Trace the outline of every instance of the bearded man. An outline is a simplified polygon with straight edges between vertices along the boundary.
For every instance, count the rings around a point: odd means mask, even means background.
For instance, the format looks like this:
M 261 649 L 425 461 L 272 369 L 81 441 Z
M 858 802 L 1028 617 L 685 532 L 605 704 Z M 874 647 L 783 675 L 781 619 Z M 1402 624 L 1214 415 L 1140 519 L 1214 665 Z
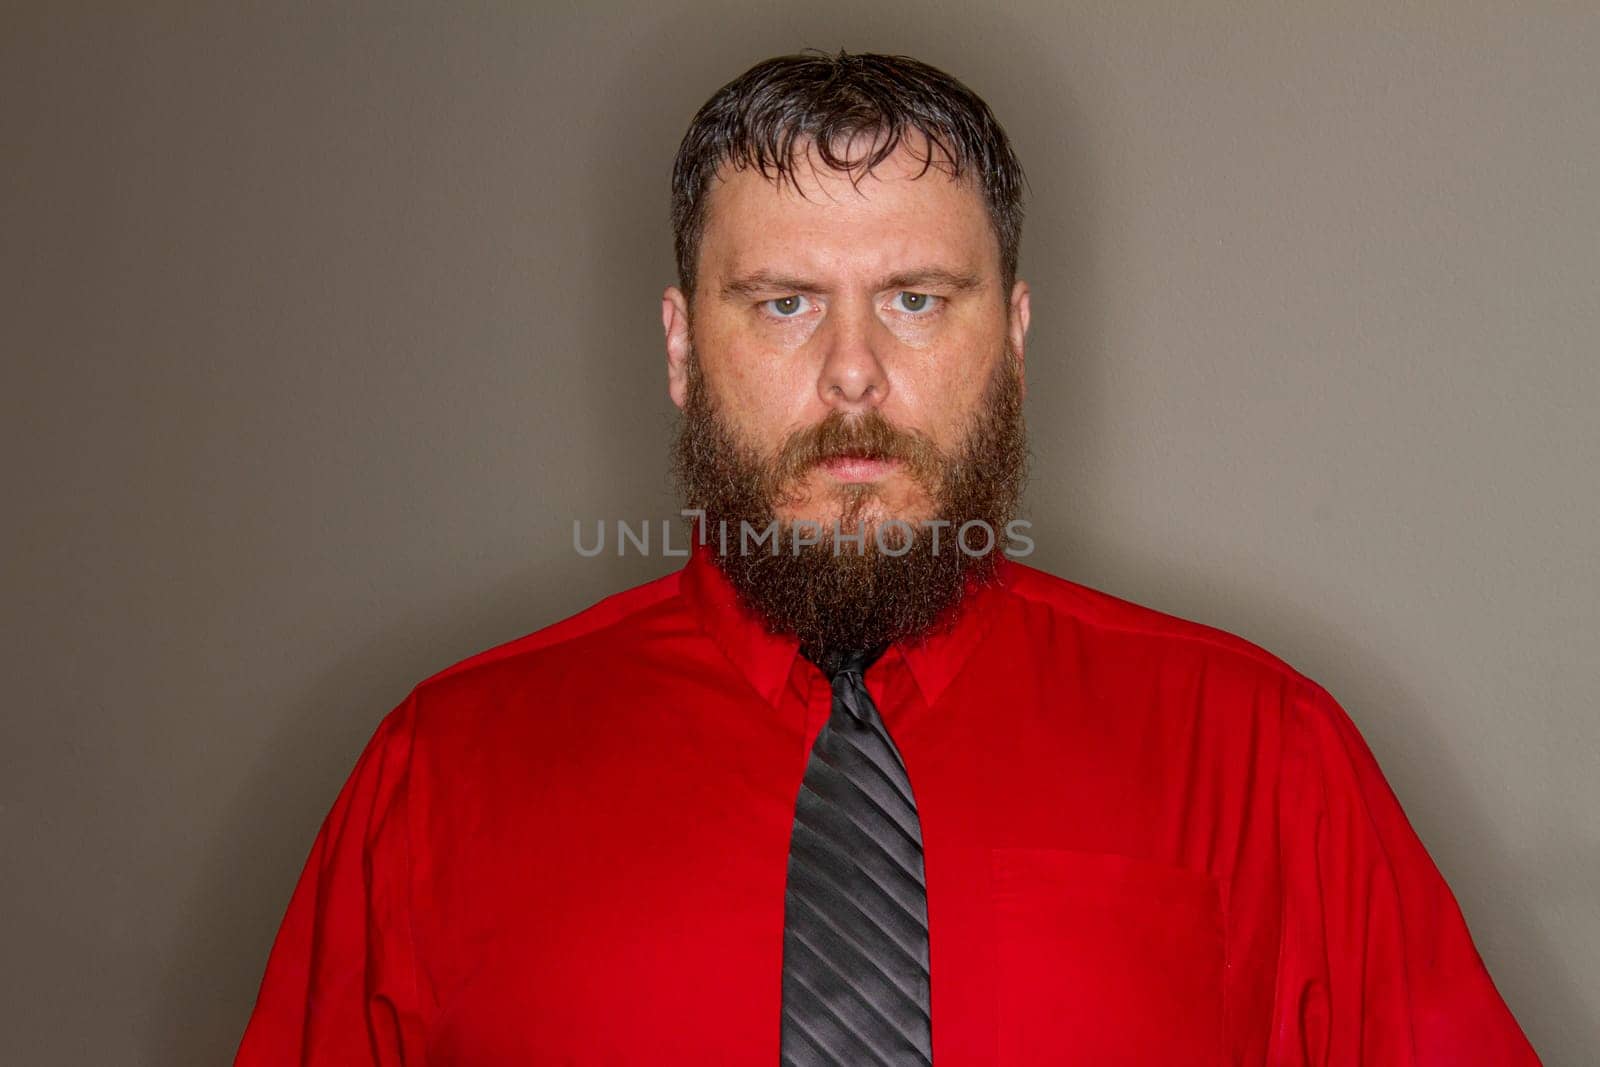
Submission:
M 1027 454 L 1021 414 L 1030 288 L 1016 276 L 1023 172 L 990 108 L 954 78 L 907 57 L 809 53 L 764 61 L 717 92 L 695 116 L 675 161 L 673 208 L 679 278 L 662 299 L 670 397 L 684 412 L 674 461 L 695 530 L 683 569 L 425 679 L 381 722 L 325 822 L 288 908 L 238 1058 L 238 1064 L 795 1064 L 1506 1065 L 1538 1062 L 1476 952 L 1457 905 L 1349 718 L 1322 688 L 1245 640 L 1116 599 L 1008 559 Z

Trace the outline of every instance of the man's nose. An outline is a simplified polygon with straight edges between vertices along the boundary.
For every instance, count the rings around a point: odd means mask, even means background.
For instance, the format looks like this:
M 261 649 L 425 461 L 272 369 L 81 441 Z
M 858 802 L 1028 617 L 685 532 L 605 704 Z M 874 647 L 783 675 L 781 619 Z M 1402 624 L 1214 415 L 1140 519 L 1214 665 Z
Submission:
M 892 340 L 888 331 L 869 308 L 836 309 L 824 326 L 824 353 L 818 381 L 818 391 L 823 402 L 831 408 L 849 412 L 862 412 L 881 406 L 888 396 L 889 384 L 883 358 L 884 352 Z

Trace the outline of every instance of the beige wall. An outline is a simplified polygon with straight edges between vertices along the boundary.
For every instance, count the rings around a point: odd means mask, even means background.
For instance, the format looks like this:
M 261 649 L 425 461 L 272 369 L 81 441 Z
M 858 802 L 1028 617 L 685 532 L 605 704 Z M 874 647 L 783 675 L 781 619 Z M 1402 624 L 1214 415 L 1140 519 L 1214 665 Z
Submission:
M 320 820 L 375 722 L 425 674 L 676 564 L 660 558 L 580 560 L 571 548 L 571 520 L 671 515 L 662 451 L 671 431 L 655 302 L 671 271 L 665 190 L 671 155 L 693 109 L 757 58 L 807 45 L 910 52 L 968 79 L 1009 125 L 1032 181 L 1023 270 L 1035 287 L 1029 411 L 1036 434 L 1035 561 L 1068 577 L 1253 638 L 1328 686 L 1362 728 L 1459 900 L 1499 986 L 1549 1064 L 1581 1065 L 1600 1043 L 1597 560 L 1600 22 L 1591 3 L 1076 3 L 672 4 L 404 5 L 331 14 L 133 5 L 9 4 L 0 16 L 0 433 L 4 433 L 4 708 L 0 726 L 0 1034 L 19 1065 L 218 1063 L 231 1056 L 291 887 Z

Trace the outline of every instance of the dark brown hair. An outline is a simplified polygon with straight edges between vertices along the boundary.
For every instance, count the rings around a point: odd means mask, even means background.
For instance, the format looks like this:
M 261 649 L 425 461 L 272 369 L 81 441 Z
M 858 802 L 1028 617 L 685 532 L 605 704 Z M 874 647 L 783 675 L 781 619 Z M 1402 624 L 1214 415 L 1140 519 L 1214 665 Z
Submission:
M 680 289 L 692 296 L 706 213 L 706 197 L 719 167 L 726 162 L 738 170 L 754 165 L 763 176 L 793 179 L 797 150 L 808 141 L 826 166 L 850 174 L 853 184 L 884 160 L 914 131 L 924 138 L 923 171 L 935 165 L 956 179 L 973 174 L 984 197 L 999 244 L 1003 295 L 1007 297 L 1016 275 L 1023 214 L 1022 197 L 1025 178 L 1004 131 L 983 100 L 955 78 L 914 58 L 896 55 L 836 53 L 808 49 L 800 53 L 766 59 L 717 91 L 697 112 L 677 151 L 672 178 L 672 220 Z M 872 150 L 852 159 L 836 157 L 833 150 L 859 134 L 872 134 Z

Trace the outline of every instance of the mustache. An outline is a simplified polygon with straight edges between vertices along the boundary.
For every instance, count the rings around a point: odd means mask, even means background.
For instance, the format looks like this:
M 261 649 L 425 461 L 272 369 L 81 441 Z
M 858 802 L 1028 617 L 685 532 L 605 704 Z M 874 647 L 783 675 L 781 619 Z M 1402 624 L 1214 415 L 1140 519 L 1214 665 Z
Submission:
M 787 437 L 766 469 L 773 488 L 795 483 L 817 464 L 839 458 L 900 461 L 912 477 L 931 485 L 936 482 L 944 465 L 945 454 L 930 440 L 919 432 L 898 428 L 877 410 L 870 410 L 863 414 L 846 414 L 834 410 L 817 424 L 794 432 Z

